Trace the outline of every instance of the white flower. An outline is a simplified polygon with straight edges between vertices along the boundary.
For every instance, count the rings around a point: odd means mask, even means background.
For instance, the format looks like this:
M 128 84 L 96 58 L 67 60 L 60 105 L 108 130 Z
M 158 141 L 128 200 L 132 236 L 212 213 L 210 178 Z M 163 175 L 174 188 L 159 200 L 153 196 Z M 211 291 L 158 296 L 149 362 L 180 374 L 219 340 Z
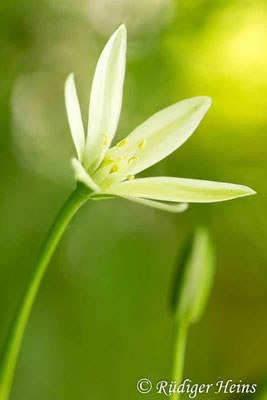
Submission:
M 111 197 L 120 197 L 157 208 L 175 212 L 180 212 L 185 210 L 190 202 L 217 202 L 254 194 L 253 190 L 245 186 L 231 184 L 191 179 L 166 177 L 158 177 L 135 179 L 135 175 L 163 159 L 183 144 L 191 135 L 197 127 L 210 106 L 212 100 L 208 97 L 197 97 L 181 101 L 162 110 L 151 117 L 134 130 L 123 140 L 111 147 L 118 123 L 121 109 L 126 57 L 126 25 L 121 25 L 108 41 L 98 61 L 93 81 L 90 100 L 88 130 L 86 139 L 85 137 L 80 108 L 75 86 L 73 73 L 68 77 L 65 87 L 65 99 L 69 123 L 78 158 L 71 161 L 75 172 L 76 180 L 83 183 L 89 187 L 91 191 L 89 197 L 93 199 Z

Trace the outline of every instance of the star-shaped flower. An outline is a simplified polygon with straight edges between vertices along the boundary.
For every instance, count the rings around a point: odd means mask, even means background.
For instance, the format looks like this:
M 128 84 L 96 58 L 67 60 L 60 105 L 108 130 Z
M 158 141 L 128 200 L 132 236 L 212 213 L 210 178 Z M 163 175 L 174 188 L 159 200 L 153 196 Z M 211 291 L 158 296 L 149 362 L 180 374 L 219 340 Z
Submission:
M 85 184 L 91 190 L 89 197 L 93 199 L 99 198 L 120 197 L 160 209 L 175 212 L 180 212 L 186 209 L 189 203 L 203 203 L 223 201 L 254 194 L 253 190 L 245 186 L 225 183 L 191 179 L 168 177 L 155 177 L 135 179 L 135 175 L 163 159 L 182 145 L 192 135 L 210 106 L 212 100 L 208 97 L 196 97 L 181 101 L 166 108 L 155 114 L 135 129 L 124 139 L 111 148 L 111 146 L 118 124 L 121 109 L 126 57 L 126 25 L 121 25 L 108 41 L 98 61 L 93 81 L 90 100 L 87 138 L 85 138 L 84 129 L 73 74 L 68 77 L 65 88 L 65 96 L 68 119 L 78 158 L 71 161 L 75 172 L 76 180 Z

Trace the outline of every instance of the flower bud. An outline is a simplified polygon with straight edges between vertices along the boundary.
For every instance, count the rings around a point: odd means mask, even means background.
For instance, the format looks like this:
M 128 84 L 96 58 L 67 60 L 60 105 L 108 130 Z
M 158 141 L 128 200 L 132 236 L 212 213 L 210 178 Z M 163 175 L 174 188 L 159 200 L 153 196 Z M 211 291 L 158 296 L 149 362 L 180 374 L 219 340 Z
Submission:
M 200 317 L 205 307 L 210 291 L 213 280 L 215 264 L 214 248 L 208 232 L 205 228 L 201 227 L 196 230 L 192 238 L 187 242 L 179 262 L 178 265 L 177 278 L 175 281 L 175 288 L 172 301 L 173 311 L 178 322 L 184 319 L 187 319 L 189 324 L 197 321 Z

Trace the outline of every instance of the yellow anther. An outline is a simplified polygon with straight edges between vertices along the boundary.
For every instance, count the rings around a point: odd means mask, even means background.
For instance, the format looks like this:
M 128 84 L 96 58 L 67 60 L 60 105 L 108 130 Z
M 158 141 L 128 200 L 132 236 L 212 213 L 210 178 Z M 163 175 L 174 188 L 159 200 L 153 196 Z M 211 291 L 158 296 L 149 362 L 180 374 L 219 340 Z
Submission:
M 124 139 L 118 143 L 117 144 L 116 146 L 119 147 L 121 147 L 125 145 L 130 141 L 128 140 L 130 139 L 126 138 Z
M 104 136 L 104 145 L 105 147 L 108 143 L 108 136 L 107 135 L 103 133 L 103 134 L 100 135 Z
M 114 164 L 111 169 L 110 172 L 113 173 L 118 171 L 118 167 L 117 164 Z
M 129 180 L 133 180 L 135 177 L 135 175 L 131 174 L 132 175 L 128 175 L 127 178 Z
M 129 164 L 133 161 L 138 161 L 139 159 L 139 158 L 135 156 L 131 156 L 133 157 L 129 158 L 128 163 Z
M 141 150 L 145 147 L 146 143 L 146 139 L 143 138 L 137 147 L 140 149 L 138 150 Z
M 111 164 L 115 161 L 109 159 L 103 159 L 103 160 L 100 167 L 103 167 Z

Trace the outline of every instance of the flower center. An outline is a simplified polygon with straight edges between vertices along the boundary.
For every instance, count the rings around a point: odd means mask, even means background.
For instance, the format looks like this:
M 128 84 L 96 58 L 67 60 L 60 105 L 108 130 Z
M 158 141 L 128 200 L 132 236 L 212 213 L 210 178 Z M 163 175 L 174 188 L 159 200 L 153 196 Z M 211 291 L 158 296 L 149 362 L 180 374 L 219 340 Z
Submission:
M 120 155 L 119 157 L 112 159 L 104 158 L 102 162 L 97 170 L 92 177 L 99 186 L 103 188 L 107 188 L 113 184 L 117 183 L 126 179 L 131 180 L 136 177 L 132 174 L 127 174 L 130 165 L 135 162 L 138 162 L 139 158 L 138 156 L 139 152 L 143 150 L 146 144 L 146 139 L 142 138 L 140 142 L 136 147 L 135 151 L 134 151 L 129 155 Z M 129 138 L 127 137 L 115 145 L 119 148 L 124 146 L 129 143 Z M 106 134 L 102 134 L 104 137 L 104 146 L 108 145 L 108 138 Z

